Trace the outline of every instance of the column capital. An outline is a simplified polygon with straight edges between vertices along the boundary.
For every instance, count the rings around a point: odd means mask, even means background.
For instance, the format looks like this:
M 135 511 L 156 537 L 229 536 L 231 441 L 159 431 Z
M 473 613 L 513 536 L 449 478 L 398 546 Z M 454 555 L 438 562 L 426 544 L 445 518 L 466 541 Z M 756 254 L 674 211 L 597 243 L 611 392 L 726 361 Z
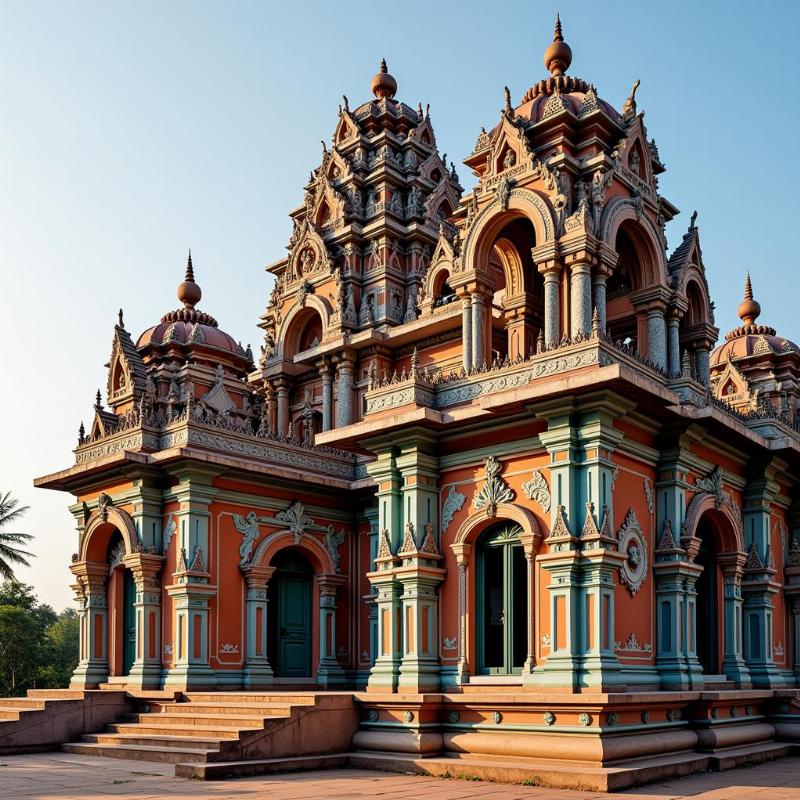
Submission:
M 315 576 L 321 597 L 327 596 L 331 596 L 335 597 L 340 587 L 346 583 L 346 578 L 344 575 L 323 573 Z
M 256 565 L 251 564 L 240 568 L 245 578 L 248 588 L 266 588 L 276 568 L 272 566 Z

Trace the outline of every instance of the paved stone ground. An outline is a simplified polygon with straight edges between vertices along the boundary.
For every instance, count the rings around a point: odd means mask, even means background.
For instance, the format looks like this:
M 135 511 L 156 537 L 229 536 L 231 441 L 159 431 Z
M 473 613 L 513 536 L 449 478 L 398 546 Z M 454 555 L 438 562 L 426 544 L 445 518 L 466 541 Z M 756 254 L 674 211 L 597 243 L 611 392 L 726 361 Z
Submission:
M 705 773 L 613 795 L 433 778 L 348 769 L 300 773 L 276 777 L 257 777 L 217 782 L 190 781 L 173 777 L 171 765 L 80 756 L 60 752 L 18 756 L 0 756 L 0 799 L 5 800 L 115 800 L 121 798 L 172 800 L 224 800 L 228 798 L 291 800 L 338 798 L 371 798 L 375 800 L 433 799 L 438 800 L 469 800 L 476 798 L 500 800 L 600 800 L 614 796 L 624 800 L 752 800 L 800 800 L 800 757 L 788 758 L 762 765 L 719 773 Z

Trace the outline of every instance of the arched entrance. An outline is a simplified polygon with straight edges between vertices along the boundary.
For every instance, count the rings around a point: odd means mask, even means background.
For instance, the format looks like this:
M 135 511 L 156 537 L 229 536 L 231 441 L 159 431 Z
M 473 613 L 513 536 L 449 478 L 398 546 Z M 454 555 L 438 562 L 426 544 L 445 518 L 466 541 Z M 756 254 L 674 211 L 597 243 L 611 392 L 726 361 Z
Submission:
M 293 548 L 280 551 L 272 561 L 275 571 L 269 583 L 268 622 L 268 658 L 275 676 L 293 678 L 310 677 L 312 673 L 312 595 L 314 570 L 300 550 Z
M 520 674 L 527 655 L 527 566 L 521 538 L 522 529 L 518 524 L 504 521 L 490 527 L 478 539 L 476 549 L 476 618 L 477 670 L 479 674 L 503 675 Z
M 126 554 L 125 544 L 121 534 L 116 529 L 109 539 L 107 560 L 109 564 L 108 591 L 108 603 L 109 613 L 107 638 L 110 644 L 109 653 L 109 673 L 115 676 L 128 676 L 136 659 L 136 642 L 137 630 L 136 607 L 136 586 L 133 572 L 125 566 L 123 560 Z
M 700 547 L 694 562 L 703 569 L 696 582 L 696 653 L 705 675 L 717 675 L 722 672 L 720 660 L 720 636 L 723 618 L 720 606 L 720 572 L 715 533 L 704 516 L 700 521 L 695 535 L 700 539 Z

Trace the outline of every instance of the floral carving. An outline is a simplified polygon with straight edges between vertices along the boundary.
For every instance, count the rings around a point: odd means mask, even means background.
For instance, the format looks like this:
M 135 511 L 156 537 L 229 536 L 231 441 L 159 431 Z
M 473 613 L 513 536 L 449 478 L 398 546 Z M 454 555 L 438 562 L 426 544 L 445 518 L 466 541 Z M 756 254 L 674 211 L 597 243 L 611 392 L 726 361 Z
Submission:
M 162 550 L 164 554 L 166 554 L 172 539 L 177 530 L 177 525 L 172 514 L 170 514 L 167 519 L 164 526 L 162 536 Z
M 344 542 L 345 536 L 344 527 L 335 533 L 333 525 L 329 525 L 326 530 L 326 539 L 325 543 L 326 549 L 330 555 L 334 564 L 336 573 L 341 573 L 339 547 Z
M 646 475 L 643 480 L 644 486 L 644 492 L 649 512 L 651 515 L 654 510 L 654 488 L 652 480 Z
M 259 534 L 259 530 L 258 526 L 260 521 L 259 517 L 252 510 L 244 517 L 237 514 L 233 514 L 233 518 L 234 526 L 238 532 L 242 534 L 243 540 L 240 546 L 240 559 L 239 563 L 242 567 L 249 562 L 253 551 L 254 543 Z
M 500 476 L 501 466 L 494 456 L 489 456 L 484 463 L 486 474 L 486 480 L 473 503 L 476 510 L 486 510 L 488 517 L 494 517 L 499 504 L 513 501 L 515 493 Z
M 538 502 L 544 512 L 549 512 L 551 507 L 551 495 L 549 487 L 546 480 L 539 469 L 534 469 L 531 478 L 522 484 L 523 492 L 527 498 Z
M 276 519 L 285 524 L 287 528 L 295 537 L 295 542 L 299 543 L 301 537 L 307 527 L 313 524 L 313 520 L 308 515 L 305 510 L 304 506 L 300 500 L 296 501 L 285 510 L 280 512 L 276 515 Z
M 464 495 L 456 491 L 455 486 L 451 485 L 445 500 L 442 511 L 442 533 L 446 532 L 456 513 L 461 510 L 466 499 Z

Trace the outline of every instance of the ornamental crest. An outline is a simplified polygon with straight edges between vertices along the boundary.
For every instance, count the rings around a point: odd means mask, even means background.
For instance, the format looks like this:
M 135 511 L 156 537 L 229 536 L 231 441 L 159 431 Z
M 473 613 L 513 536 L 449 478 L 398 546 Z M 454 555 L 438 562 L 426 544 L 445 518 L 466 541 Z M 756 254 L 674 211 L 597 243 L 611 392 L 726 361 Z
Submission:
M 163 553 L 166 554 L 172 539 L 177 530 L 177 524 L 174 519 L 173 514 L 170 514 L 164 526 L 162 536 L 162 545 Z
M 304 506 L 301 501 L 297 500 L 287 509 L 276 514 L 276 518 L 279 522 L 284 523 L 289 531 L 294 535 L 296 544 L 299 543 L 301 537 L 307 527 L 313 524 L 313 521 L 306 512 Z
M 480 491 L 474 500 L 473 504 L 476 510 L 485 509 L 489 517 L 495 517 L 497 506 L 501 503 L 510 502 L 514 499 L 515 493 L 500 476 L 501 466 L 493 455 L 485 459 L 484 465 L 486 473 L 486 480 Z
M 243 540 L 239 550 L 240 554 L 240 566 L 246 565 L 250 560 L 252 555 L 254 543 L 259 534 L 259 524 L 260 520 L 255 512 L 251 511 L 244 517 L 237 514 L 233 514 L 233 518 L 234 526 L 238 532 L 242 534 Z
M 631 507 L 618 534 L 620 552 L 626 555 L 626 560 L 620 567 L 620 581 L 625 584 L 632 595 L 637 593 L 646 579 L 648 567 L 647 550 L 647 544 L 635 511 Z
M 723 503 L 731 499 L 724 490 L 722 470 L 718 464 L 706 478 L 699 478 L 694 482 L 699 491 L 704 492 L 713 496 L 715 500 L 715 505 L 718 510 Z
M 442 513 L 442 533 L 446 532 L 456 513 L 461 510 L 466 499 L 464 495 L 456 491 L 455 486 L 451 484 L 443 506 Z
M 523 492 L 527 498 L 538 502 L 544 512 L 549 512 L 551 507 L 551 495 L 549 487 L 546 480 L 539 469 L 534 469 L 531 478 L 522 484 Z
M 333 561 L 336 573 L 341 573 L 339 548 L 344 541 L 345 537 L 345 532 L 344 527 L 337 532 L 334 532 L 334 525 L 329 525 L 326 530 L 326 539 L 325 546 Z

